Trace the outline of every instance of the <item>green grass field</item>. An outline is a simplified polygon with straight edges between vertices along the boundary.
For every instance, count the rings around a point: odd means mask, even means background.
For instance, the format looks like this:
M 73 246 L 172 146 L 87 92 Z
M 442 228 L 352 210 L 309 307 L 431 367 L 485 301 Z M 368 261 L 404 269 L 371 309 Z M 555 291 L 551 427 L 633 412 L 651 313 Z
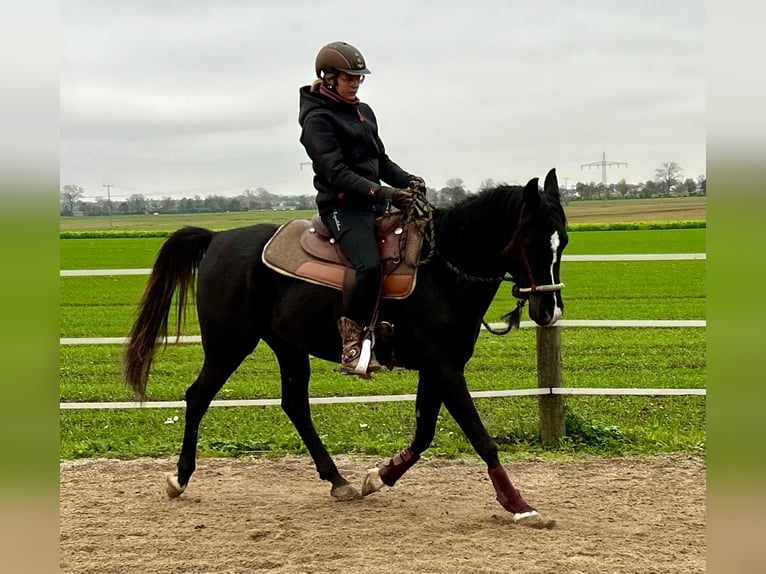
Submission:
M 699 452 L 705 448 L 705 397 L 567 397 L 567 437 L 555 453 L 546 453 L 538 443 L 536 398 L 479 399 L 476 404 L 505 457 L 593 454 L 647 454 L 661 452 Z M 705 386 L 705 329 L 564 329 L 562 336 L 565 387 L 667 387 L 696 388 Z M 562 265 L 566 319 L 705 319 L 705 261 L 698 261 L 568 262 Z M 175 455 L 180 447 L 184 409 L 144 409 L 140 410 L 60 411 L 61 458 Z M 61 277 L 60 337 L 126 336 L 146 276 L 117 276 L 109 277 Z M 331 452 L 389 455 L 407 445 L 414 428 L 414 405 L 405 403 L 312 406 L 315 424 Z M 200 455 L 231 456 L 253 454 L 272 456 L 304 452 L 297 433 L 279 407 L 212 408 L 201 425 Z M 471 391 L 536 387 L 534 329 L 521 329 L 501 338 L 482 333 L 466 373 Z M 120 380 L 120 346 L 62 346 L 60 347 L 60 398 L 67 402 L 129 400 L 133 398 Z M 642 231 L 573 231 L 567 254 L 705 252 L 704 228 Z M 163 238 L 61 239 L 61 269 L 149 268 Z M 399 370 L 383 373 L 368 381 L 339 376 L 336 365 L 312 358 L 312 396 L 413 393 L 417 374 Z M 178 400 L 195 377 L 202 360 L 200 345 L 170 346 L 156 358 L 148 388 L 151 400 Z M 217 398 L 278 398 L 279 380 L 276 362 L 267 347 L 261 345 L 230 379 Z M 474 452 L 449 415 L 442 411 L 431 455 L 457 456 Z M 494 322 L 513 306 L 508 287 L 503 285 L 486 318 Z M 196 319 L 192 311 L 184 334 L 198 334 Z M 204 218 L 186 223 L 221 229 Z

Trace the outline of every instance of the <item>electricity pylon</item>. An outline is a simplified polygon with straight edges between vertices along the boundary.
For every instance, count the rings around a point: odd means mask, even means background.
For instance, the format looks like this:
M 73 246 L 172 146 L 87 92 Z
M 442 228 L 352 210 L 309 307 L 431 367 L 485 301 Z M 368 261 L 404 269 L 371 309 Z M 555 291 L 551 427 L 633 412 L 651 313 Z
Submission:
M 623 166 L 627 167 L 629 163 L 625 162 L 621 162 L 607 161 L 605 157 L 605 152 L 602 152 L 602 159 L 601 161 L 583 164 L 581 164 L 581 169 L 584 167 L 602 167 L 602 183 L 606 186 L 607 181 L 606 172 L 606 168 L 614 166 L 618 167 Z

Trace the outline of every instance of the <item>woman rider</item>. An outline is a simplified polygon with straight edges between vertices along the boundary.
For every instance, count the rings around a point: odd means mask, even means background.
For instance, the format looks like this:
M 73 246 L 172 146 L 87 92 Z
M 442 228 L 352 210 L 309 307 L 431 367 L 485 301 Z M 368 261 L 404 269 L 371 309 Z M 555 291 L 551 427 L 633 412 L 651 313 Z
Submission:
M 378 134 L 376 117 L 370 106 L 358 100 L 357 91 L 369 71 L 363 56 L 356 48 L 346 42 L 333 42 L 322 47 L 316 57 L 315 70 L 317 78 L 312 85 L 300 88 L 299 124 L 302 129 L 300 140 L 312 162 L 318 212 L 356 270 L 354 283 L 344 287 L 342 315 L 337 323 L 342 340 L 341 371 L 369 378 L 369 373 L 379 370 L 380 366 L 373 355 L 366 370 L 359 366 L 363 338 L 371 324 L 381 289 L 381 266 L 374 231 L 374 221 L 390 205 L 405 211 L 414 200 L 413 190 L 425 192 L 424 180 L 405 171 L 390 159 Z M 394 187 L 382 186 L 382 180 Z

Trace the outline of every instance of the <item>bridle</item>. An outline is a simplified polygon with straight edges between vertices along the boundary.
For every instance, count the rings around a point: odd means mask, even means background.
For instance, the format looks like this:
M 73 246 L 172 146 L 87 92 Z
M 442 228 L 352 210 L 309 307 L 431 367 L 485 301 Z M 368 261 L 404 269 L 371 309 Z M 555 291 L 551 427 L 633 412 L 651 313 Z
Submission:
M 518 298 L 518 295 L 527 295 L 535 293 L 554 292 L 561 291 L 565 286 L 562 282 L 556 283 L 540 285 L 536 284 L 527 255 L 526 246 L 523 241 L 520 244 L 519 252 L 530 283 L 530 287 L 520 288 L 513 286 L 514 296 Z

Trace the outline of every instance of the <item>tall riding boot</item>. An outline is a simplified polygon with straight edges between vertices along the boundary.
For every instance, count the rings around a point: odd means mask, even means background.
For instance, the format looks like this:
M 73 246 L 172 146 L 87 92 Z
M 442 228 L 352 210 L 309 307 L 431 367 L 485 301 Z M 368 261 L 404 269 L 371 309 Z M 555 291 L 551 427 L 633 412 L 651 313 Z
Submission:
M 338 327 L 342 340 L 341 373 L 354 374 L 366 379 L 370 378 L 371 373 L 379 371 L 381 367 L 371 350 L 368 364 L 366 370 L 362 368 L 359 363 L 362 357 L 363 347 L 363 339 L 364 329 L 352 320 L 346 317 L 341 317 L 338 321 Z

